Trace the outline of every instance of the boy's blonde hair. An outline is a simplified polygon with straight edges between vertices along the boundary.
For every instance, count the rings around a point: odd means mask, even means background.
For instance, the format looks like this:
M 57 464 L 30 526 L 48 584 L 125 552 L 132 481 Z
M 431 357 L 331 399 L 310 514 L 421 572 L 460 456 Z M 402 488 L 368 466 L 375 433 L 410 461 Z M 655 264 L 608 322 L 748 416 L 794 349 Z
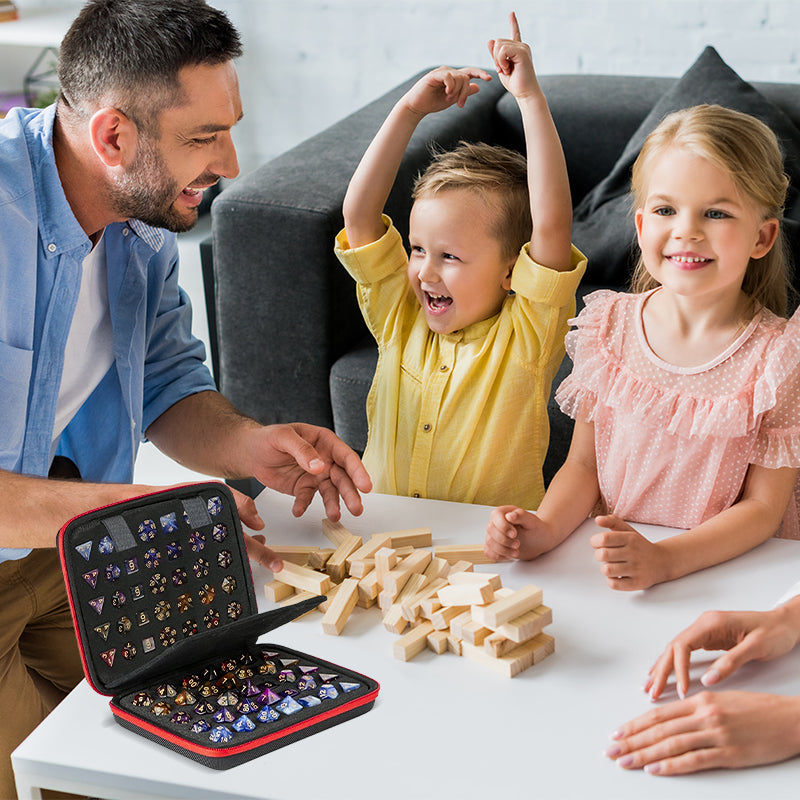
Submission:
M 434 152 L 433 161 L 417 178 L 412 189 L 412 198 L 430 197 L 441 191 L 462 188 L 475 191 L 487 205 L 496 212 L 492 232 L 501 245 L 503 258 L 512 258 L 531 237 L 532 227 L 526 160 L 520 153 L 504 147 L 463 141 L 453 150 Z
M 781 224 L 789 181 L 784 171 L 782 155 L 775 134 L 767 125 L 752 116 L 717 105 L 699 105 L 672 113 L 666 117 L 648 137 L 633 167 L 631 187 L 635 209 L 643 208 L 649 175 L 654 161 L 670 147 L 685 149 L 728 172 L 738 189 L 762 211 L 762 219 L 776 218 Z M 790 288 L 790 264 L 782 224 L 776 242 L 766 255 L 758 259 L 750 258 L 741 289 L 749 296 L 778 315 L 785 316 Z M 641 255 L 632 278 L 632 290 L 636 292 L 646 291 L 659 285 L 646 270 Z

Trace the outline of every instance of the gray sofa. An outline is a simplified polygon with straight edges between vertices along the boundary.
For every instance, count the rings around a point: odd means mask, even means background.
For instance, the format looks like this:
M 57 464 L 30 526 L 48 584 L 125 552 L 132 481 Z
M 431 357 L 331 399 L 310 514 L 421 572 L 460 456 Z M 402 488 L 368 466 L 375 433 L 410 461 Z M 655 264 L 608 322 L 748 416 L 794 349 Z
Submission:
M 265 423 L 303 421 L 331 427 L 358 452 L 363 450 L 367 436 L 364 403 L 377 355 L 357 307 L 354 284 L 333 255 L 333 238 L 342 225 L 341 205 L 352 171 L 391 107 L 419 76 L 415 76 L 377 100 L 234 183 L 212 205 L 212 238 L 203 245 L 213 354 L 219 386 L 238 408 Z M 758 114 L 780 131 L 791 175 L 800 163 L 800 84 L 746 84 L 708 47 L 682 79 L 580 75 L 545 76 L 540 79 L 563 144 L 575 209 L 574 239 L 589 257 L 589 266 L 580 294 L 601 286 L 624 289 L 628 279 L 633 233 L 626 195 L 629 167 L 646 134 L 668 110 L 701 102 L 719 102 Z M 416 131 L 387 204 L 387 212 L 406 237 L 412 180 L 428 161 L 431 142 L 447 148 L 462 140 L 481 140 L 522 149 L 522 124 L 514 101 L 495 78 L 461 109 L 453 108 L 425 119 Z M 571 424 L 551 402 L 551 443 L 545 470 L 547 481 L 564 459 L 571 434 Z M 793 193 L 786 215 L 800 221 L 800 204 Z M 791 220 L 788 232 L 793 250 L 798 250 L 797 225 Z M 566 358 L 556 384 L 570 367 Z

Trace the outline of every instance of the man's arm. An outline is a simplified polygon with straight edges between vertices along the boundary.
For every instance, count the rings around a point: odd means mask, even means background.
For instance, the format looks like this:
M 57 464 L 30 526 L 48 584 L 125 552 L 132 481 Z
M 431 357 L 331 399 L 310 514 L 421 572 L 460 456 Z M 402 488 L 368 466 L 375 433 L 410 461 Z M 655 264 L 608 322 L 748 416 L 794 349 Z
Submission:
M 367 149 L 351 179 L 343 205 L 345 228 L 350 248 L 359 247 L 378 240 L 385 232 L 382 213 L 407 146 L 418 124 L 427 114 L 442 110 L 454 104 L 462 108 L 468 97 L 480 89 L 470 81 L 474 78 L 490 81 L 490 76 L 483 70 L 471 68 L 457 70 L 441 66 L 420 79 L 396 104 Z

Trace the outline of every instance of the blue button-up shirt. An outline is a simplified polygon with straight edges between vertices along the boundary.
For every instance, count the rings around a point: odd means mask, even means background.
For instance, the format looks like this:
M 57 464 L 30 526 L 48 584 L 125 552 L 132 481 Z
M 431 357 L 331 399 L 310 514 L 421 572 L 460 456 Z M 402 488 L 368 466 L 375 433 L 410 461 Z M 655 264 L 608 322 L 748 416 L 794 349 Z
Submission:
M 43 110 L 15 109 L 0 123 L 0 469 L 44 477 L 49 471 L 53 429 L 66 343 L 80 287 L 82 263 L 92 244 L 74 217 L 61 186 L 53 152 L 52 139 L 55 105 Z M 147 427 L 171 405 L 190 394 L 216 388 L 206 366 L 204 345 L 191 335 L 191 305 L 179 285 L 176 235 L 133 221 L 109 225 L 104 233 L 114 360 L 112 367 L 62 433 L 55 453 L 71 458 L 86 481 L 131 482 L 137 449 Z M 22 557 L 31 551 L 0 548 L 0 561 Z

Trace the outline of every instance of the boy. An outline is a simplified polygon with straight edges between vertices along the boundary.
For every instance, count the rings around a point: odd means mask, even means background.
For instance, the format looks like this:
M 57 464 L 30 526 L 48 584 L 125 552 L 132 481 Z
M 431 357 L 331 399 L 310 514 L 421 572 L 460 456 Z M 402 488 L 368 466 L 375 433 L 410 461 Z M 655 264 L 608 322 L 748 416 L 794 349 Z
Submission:
M 574 314 L 574 293 L 585 268 L 585 258 L 570 244 L 571 202 L 565 163 L 558 136 L 535 74 L 529 48 L 521 40 L 515 14 L 511 15 L 511 39 L 488 42 L 502 84 L 516 97 L 522 116 L 529 161 L 503 148 L 465 144 L 451 153 L 441 154 L 416 183 L 410 222 L 410 256 L 406 255 L 398 232 L 382 212 L 410 137 L 424 116 L 456 104 L 461 108 L 479 88 L 471 79 L 491 80 L 484 70 L 439 68 L 426 75 L 397 103 L 367 150 L 350 183 L 343 206 L 345 228 L 336 239 L 336 254 L 357 282 L 362 313 L 379 346 L 379 361 L 367 404 L 369 435 L 364 461 L 378 492 L 484 504 L 516 502 L 535 509 L 543 495 L 542 467 L 548 440 L 547 402 L 553 377 L 563 356 L 567 319 Z

